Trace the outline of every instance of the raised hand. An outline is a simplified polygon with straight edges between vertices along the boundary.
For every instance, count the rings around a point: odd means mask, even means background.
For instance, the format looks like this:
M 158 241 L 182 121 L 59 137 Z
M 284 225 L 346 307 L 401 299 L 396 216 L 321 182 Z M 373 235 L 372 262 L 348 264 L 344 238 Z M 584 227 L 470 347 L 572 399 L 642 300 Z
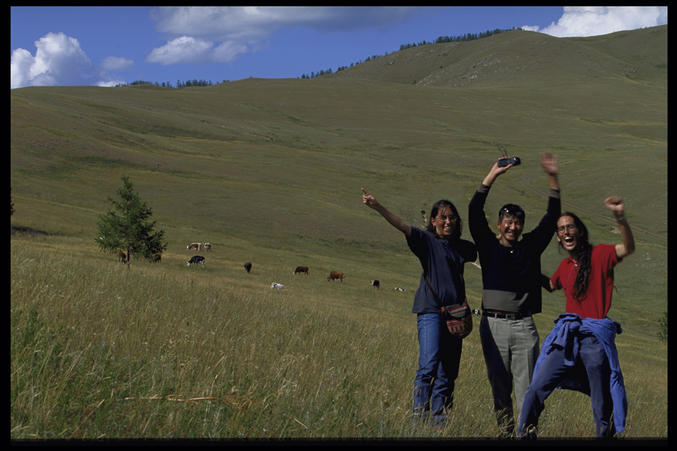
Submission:
M 555 176 L 558 175 L 558 165 L 557 158 L 549 152 L 545 152 L 540 155 L 540 161 L 541 165 L 544 169 L 547 174 Z
M 361 188 L 362 194 L 362 200 L 365 205 L 375 210 L 389 222 L 392 226 L 409 236 L 411 235 L 411 227 L 403 221 L 397 216 L 392 213 L 383 206 L 370 194 L 363 187 Z
M 363 203 L 371 208 L 376 208 L 379 204 L 376 200 L 371 194 L 367 192 L 365 188 L 361 187 L 362 195 L 362 199 Z
M 611 196 L 606 198 L 604 202 L 606 207 L 614 213 L 618 217 L 623 216 L 624 212 L 624 202 L 622 198 L 618 196 Z

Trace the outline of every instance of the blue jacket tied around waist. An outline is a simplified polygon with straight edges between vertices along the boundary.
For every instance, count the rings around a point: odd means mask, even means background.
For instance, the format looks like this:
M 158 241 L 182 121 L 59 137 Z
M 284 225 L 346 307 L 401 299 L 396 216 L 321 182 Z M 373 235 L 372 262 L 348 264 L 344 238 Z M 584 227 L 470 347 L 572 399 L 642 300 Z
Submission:
M 613 406 L 613 416 L 614 424 L 618 433 L 624 431 L 627 414 L 627 398 L 615 343 L 615 335 L 622 333 L 620 324 L 608 318 L 602 319 L 584 318 L 572 313 L 562 313 L 555 321 L 555 326 L 545 339 L 534 368 L 535 375 L 544 359 L 553 349 L 564 349 L 566 365 L 574 368 L 560 383 L 559 388 L 580 391 L 590 396 L 590 389 L 586 371 L 578 358 L 579 338 L 580 334 L 593 334 L 602 345 L 608 360 L 611 372 L 610 379 L 610 390 Z

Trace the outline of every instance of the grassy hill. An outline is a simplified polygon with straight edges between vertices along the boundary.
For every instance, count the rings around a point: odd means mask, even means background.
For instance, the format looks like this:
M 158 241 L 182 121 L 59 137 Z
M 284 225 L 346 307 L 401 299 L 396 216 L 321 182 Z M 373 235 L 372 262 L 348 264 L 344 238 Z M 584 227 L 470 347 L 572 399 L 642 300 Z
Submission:
M 583 38 L 558 38 L 539 33 L 519 30 L 514 30 L 471 41 L 444 43 L 414 47 L 373 59 L 348 70 L 337 72 L 334 76 L 340 78 L 363 78 L 424 86 L 449 87 L 494 87 L 542 87 L 551 88 L 560 84 L 568 85 L 600 78 L 604 79 L 615 78 L 658 82 L 659 86 L 665 79 L 667 64 L 667 25 L 637 30 L 616 32 L 608 35 Z
M 360 186 L 364 186 L 386 206 L 411 223 L 420 223 L 420 211 L 442 197 L 451 199 L 467 220 L 467 202 L 499 153 L 499 143 L 524 162 L 500 178 L 488 198 L 486 211 L 491 223 L 502 203 L 517 202 L 527 211 L 526 231 L 533 227 L 545 208 L 548 181 L 538 163 L 538 155 L 547 149 L 559 156 L 563 209 L 575 211 L 587 224 L 595 243 L 619 241 L 611 214 L 604 209 L 603 198 L 615 194 L 623 196 L 638 251 L 617 267 L 612 317 L 622 322 L 625 332 L 618 337 L 622 362 L 644 356 L 657 374 L 666 370 L 666 349 L 656 336 L 667 301 L 667 26 L 588 38 L 556 38 L 532 32 L 513 31 L 470 42 L 426 45 L 393 53 L 332 75 L 311 79 L 244 80 L 208 87 L 182 89 L 67 87 L 24 88 L 11 91 L 10 163 L 12 196 L 12 315 L 33 306 L 58 324 L 49 306 L 20 291 L 24 263 L 52 258 L 109 272 L 117 268 L 114 256 L 99 253 L 95 245 L 97 217 L 109 208 L 107 200 L 121 184 L 120 177 L 127 174 L 144 201 L 151 206 L 159 227 L 165 230 L 169 246 L 160 265 L 134 263 L 130 272 L 163 279 L 165 284 L 187 285 L 267 301 L 273 280 L 287 285 L 284 311 L 312 311 L 331 304 L 333 315 L 352 322 L 377 321 L 385 314 L 401 325 L 412 363 L 416 354 L 411 300 L 420 269 L 400 234 L 361 203 Z M 187 242 L 210 241 L 214 246 L 203 272 L 186 269 Z M 544 312 L 537 321 L 543 338 L 564 304 L 562 293 L 544 294 Z M 479 307 L 481 288 L 479 272 L 468 266 L 466 278 L 471 304 Z M 542 260 L 545 272 L 552 272 L 563 257 L 553 240 Z M 347 273 L 343 285 L 327 283 L 326 274 L 333 269 Z M 298 264 L 311 266 L 311 275 L 302 281 L 290 274 Z M 373 278 L 381 279 L 382 290 L 375 294 L 367 284 Z M 407 370 L 403 410 L 414 369 Z M 662 425 L 635 434 L 662 435 Z M 249 260 L 255 265 L 251 275 L 245 275 L 242 264 Z M 350 349 L 351 336 L 338 335 L 339 343 Z M 487 385 L 480 361 L 478 382 Z M 395 285 L 409 290 L 394 296 Z M 479 340 L 466 348 L 479 352 Z M 300 327 L 290 317 L 288 327 Z

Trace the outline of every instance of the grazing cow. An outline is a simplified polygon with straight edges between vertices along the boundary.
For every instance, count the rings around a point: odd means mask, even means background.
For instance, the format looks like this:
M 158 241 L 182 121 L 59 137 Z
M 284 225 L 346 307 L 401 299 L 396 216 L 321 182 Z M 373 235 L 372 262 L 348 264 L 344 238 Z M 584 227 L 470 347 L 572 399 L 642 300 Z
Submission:
M 307 275 L 309 274 L 309 267 L 307 266 L 297 266 L 294 271 L 294 274 L 303 273 Z
M 284 286 L 282 284 L 273 282 L 271 285 L 271 289 L 275 289 L 280 290 L 284 288 Z
M 212 247 L 211 243 L 207 242 L 205 242 L 203 246 L 206 251 L 210 251 L 211 247 Z
M 161 261 L 161 254 L 159 253 L 154 253 L 156 254 L 152 254 L 150 258 L 151 262 L 156 263 Z
M 196 242 L 194 243 L 190 243 L 187 247 L 188 250 L 200 250 L 202 247 L 202 243 L 198 243 Z
M 192 264 L 199 264 L 197 263 L 204 265 L 205 263 L 205 258 L 202 256 L 196 255 L 192 257 L 191 258 L 187 263 L 187 266 L 190 266 Z
M 118 261 L 122 263 L 126 263 L 127 261 L 127 255 L 121 250 L 119 250 L 117 255 L 118 257 Z
M 371 283 L 372 286 L 378 289 L 379 289 L 380 285 L 380 281 L 378 280 L 372 280 Z
M 250 262 L 248 262 L 244 264 L 244 267 L 248 274 L 250 272 L 252 267 L 252 263 Z
M 341 272 L 331 271 L 327 279 L 328 281 L 333 280 L 340 280 L 342 283 L 343 281 L 344 276 L 343 272 Z

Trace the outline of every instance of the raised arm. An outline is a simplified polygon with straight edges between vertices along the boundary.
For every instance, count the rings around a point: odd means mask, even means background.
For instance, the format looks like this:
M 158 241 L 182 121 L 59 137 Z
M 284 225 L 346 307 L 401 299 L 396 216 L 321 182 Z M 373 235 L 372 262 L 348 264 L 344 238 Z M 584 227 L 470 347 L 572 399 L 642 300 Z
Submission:
M 494 163 L 488 174 L 485 177 L 482 182 L 483 185 L 489 187 L 493 184 L 497 177 L 502 174 L 509 170 L 513 165 L 511 164 L 501 167 L 498 166 L 498 162 L 494 162 Z
M 624 203 L 621 197 L 615 196 L 610 196 L 605 199 L 605 206 L 612 211 L 616 219 L 621 234 L 622 244 L 617 244 L 615 248 L 618 258 L 622 258 L 633 253 L 635 249 L 635 244 L 633 235 L 624 213 Z
M 559 191 L 560 187 L 558 181 L 558 166 L 557 159 L 549 152 L 545 152 L 541 154 L 540 159 L 541 165 L 549 177 L 549 188 L 555 190 Z
M 384 207 L 370 194 L 363 187 L 361 188 L 362 194 L 362 200 L 365 205 L 375 210 L 380 214 L 392 225 L 397 229 L 404 233 L 407 237 L 411 236 L 411 227 L 391 212 Z

